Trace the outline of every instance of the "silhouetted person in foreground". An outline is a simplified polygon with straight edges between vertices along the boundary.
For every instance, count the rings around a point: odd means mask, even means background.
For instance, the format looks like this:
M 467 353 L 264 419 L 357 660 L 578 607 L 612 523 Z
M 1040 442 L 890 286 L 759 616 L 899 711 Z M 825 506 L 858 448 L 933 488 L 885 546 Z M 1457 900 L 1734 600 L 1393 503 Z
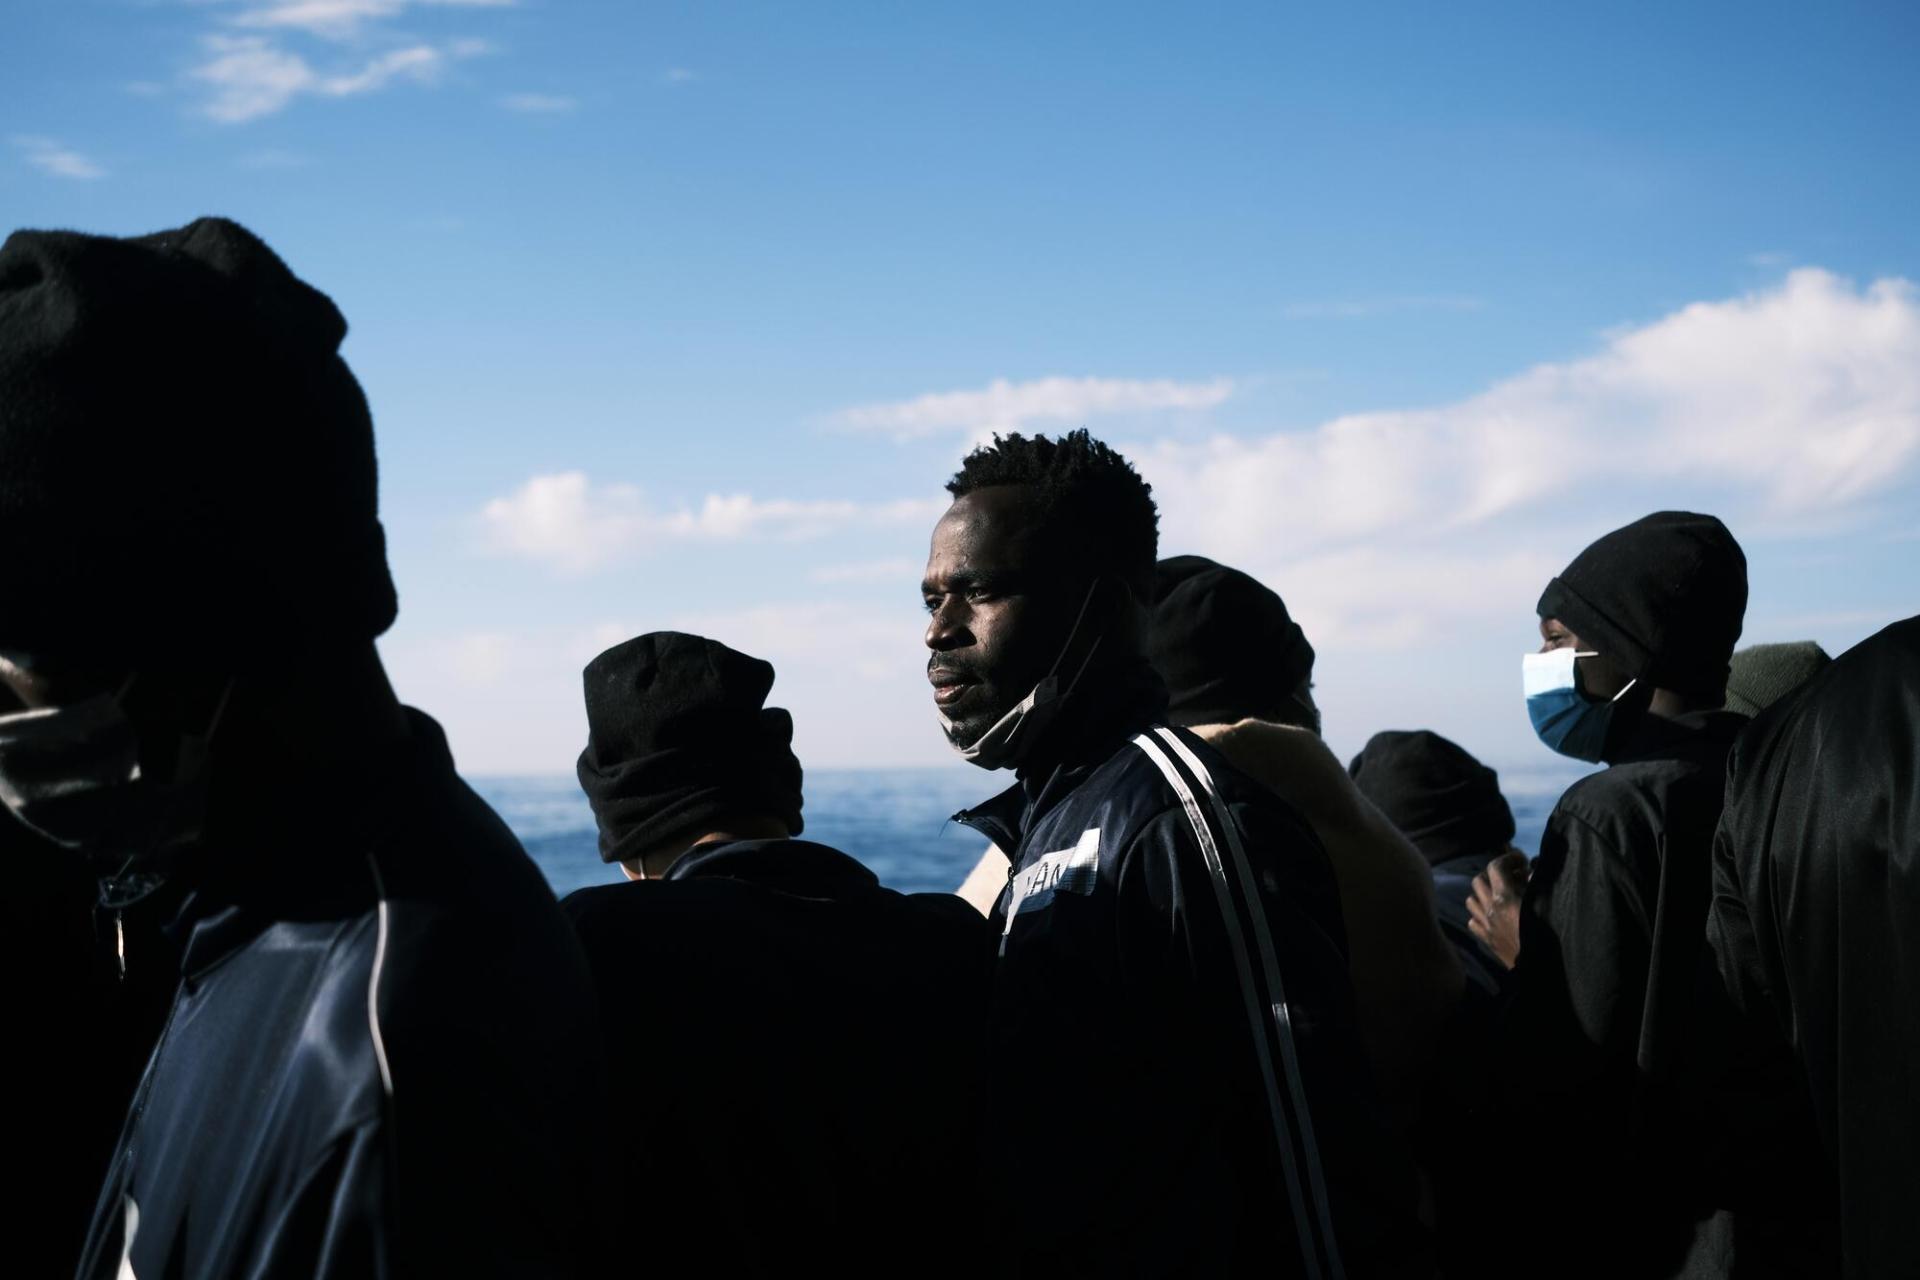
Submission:
M 1416 848 L 1431 874 L 1441 931 L 1460 958 L 1468 979 L 1490 996 L 1503 987 L 1507 968 L 1470 932 L 1468 906 L 1474 880 L 1497 858 L 1519 854 L 1512 844 L 1516 828 L 1510 806 L 1501 792 L 1496 773 L 1452 741 L 1428 730 L 1378 732 L 1351 761 L 1348 771 L 1358 788 Z
M 1920 1058 L 1920 618 L 1909 618 L 1860 643 L 1757 719 L 1735 745 L 1714 856 L 1714 896 L 1708 940 L 1740 1027 L 1722 1094 L 1747 1121 L 1729 1147 L 1756 1213 L 1784 1217 L 1825 1248 L 1809 1250 L 1797 1273 L 1875 1277 L 1920 1275 L 1920 1221 L 1913 1212 L 1920 1181 L 1920 1108 L 1913 1082 Z M 1826 1230 L 1837 1213 L 1838 1249 Z M 1817 1145 L 1798 1141 L 1807 1128 L 1817 1135 Z
M 1697 1013 L 1694 1000 L 1709 893 L 1712 834 L 1721 809 L 1727 750 L 1746 719 L 1719 709 L 1747 598 L 1745 555 L 1723 524 L 1712 516 L 1662 511 L 1609 533 L 1584 550 L 1547 586 L 1538 603 L 1542 648 L 1522 663 L 1528 713 L 1542 742 L 1564 755 L 1609 766 L 1569 787 L 1550 815 L 1519 914 L 1519 948 L 1500 1061 L 1506 1090 L 1494 1102 L 1512 1137 L 1509 1166 L 1552 1192 L 1532 1199 L 1519 1224 L 1518 1274 L 1725 1276 L 1733 1266 L 1731 1222 L 1717 1207 L 1684 1122 L 1690 1107 L 1680 1087 Z
M 1169 692 L 1168 722 L 1189 728 L 1245 773 L 1275 792 L 1307 820 L 1329 857 L 1340 897 L 1359 1023 L 1381 1092 L 1397 1120 L 1410 1121 L 1418 1111 L 1441 1030 L 1461 995 L 1462 965 L 1438 926 L 1432 880 L 1419 853 L 1366 798 L 1319 736 L 1320 715 L 1310 695 L 1313 649 L 1277 594 L 1250 576 L 1200 556 L 1180 556 L 1159 561 L 1147 649 Z
M 772 666 L 700 637 L 661 631 L 620 644 L 595 658 L 583 675 L 591 735 L 578 771 L 599 823 L 601 852 L 634 882 L 579 890 L 563 902 L 589 954 L 603 1005 L 620 1108 L 604 1118 L 621 1151 L 621 1199 L 641 1223 L 622 1248 L 635 1274 L 902 1276 L 975 1274 L 991 1264 L 988 1242 L 962 1218 L 980 1200 L 978 1143 L 988 1085 L 981 1054 L 994 948 L 984 919 L 949 894 L 900 895 L 843 852 L 794 837 L 802 830 L 801 768 L 790 748 L 792 722 L 786 710 L 762 706 L 775 676 Z
M 1158 520 L 1148 488 L 1124 459 L 1080 430 L 1059 439 L 1008 435 L 971 454 L 948 486 L 955 500 L 934 529 L 923 586 L 929 678 L 948 741 L 973 764 L 1017 772 L 1007 792 L 957 817 L 1010 853 L 1014 871 L 989 919 L 1001 938 L 990 1033 L 990 1075 L 1002 1089 L 993 1141 L 1003 1270 L 1026 1275 L 1384 1275 L 1419 1267 L 1426 1243 L 1412 1226 L 1410 1170 L 1386 1135 L 1355 1021 L 1337 887 L 1325 853 L 1300 815 L 1191 732 L 1164 726 L 1167 691 L 1145 656 L 1147 605 L 1153 594 Z
M 9 567 L 0 624 L 0 682 L 23 709 L 0 715 L 0 801 L 86 871 L 108 913 L 166 902 L 182 980 L 99 1194 L 81 1277 L 571 1275 L 588 1271 L 597 1222 L 594 1129 L 606 1106 L 591 986 L 579 949 L 539 875 L 495 816 L 457 779 L 438 727 L 394 699 L 372 644 L 397 611 L 376 509 L 372 424 L 361 392 L 336 350 L 346 328 L 337 310 L 238 225 L 208 220 L 137 240 L 22 231 L 0 248 L 0 551 Z

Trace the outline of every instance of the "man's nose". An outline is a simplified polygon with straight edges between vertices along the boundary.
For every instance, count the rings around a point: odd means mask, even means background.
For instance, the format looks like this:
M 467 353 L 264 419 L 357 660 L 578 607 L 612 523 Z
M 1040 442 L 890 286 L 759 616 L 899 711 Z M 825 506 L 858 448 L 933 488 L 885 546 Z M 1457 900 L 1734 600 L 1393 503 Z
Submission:
M 963 612 L 956 604 L 948 603 L 942 605 L 932 613 L 925 636 L 926 646 L 933 651 L 942 652 L 966 646 L 972 643 L 973 639 L 966 625 Z

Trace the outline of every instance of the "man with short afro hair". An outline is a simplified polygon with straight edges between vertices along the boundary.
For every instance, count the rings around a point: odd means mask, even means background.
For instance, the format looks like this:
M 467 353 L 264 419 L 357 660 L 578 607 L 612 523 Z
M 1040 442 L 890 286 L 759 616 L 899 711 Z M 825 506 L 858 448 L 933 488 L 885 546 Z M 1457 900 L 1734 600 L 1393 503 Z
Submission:
M 1001 949 L 987 1039 L 990 1077 L 1009 1092 L 997 1184 L 1005 1266 L 1012 1274 L 1427 1275 L 1427 1244 L 1414 1224 L 1412 1168 L 1386 1132 L 1357 1030 L 1338 895 L 1326 853 L 1298 814 L 1190 731 L 1166 726 L 1167 690 L 1145 653 L 1158 536 L 1151 490 L 1121 455 L 1079 430 L 1060 438 L 1005 436 L 968 457 L 949 487 L 956 499 L 934 528 L 923 589 L 934 704 L 951 745 L 976 766 L 1016 771 L 1015 785 L 957 818 L 1009 853 L 1012 871 L 989 916 Z

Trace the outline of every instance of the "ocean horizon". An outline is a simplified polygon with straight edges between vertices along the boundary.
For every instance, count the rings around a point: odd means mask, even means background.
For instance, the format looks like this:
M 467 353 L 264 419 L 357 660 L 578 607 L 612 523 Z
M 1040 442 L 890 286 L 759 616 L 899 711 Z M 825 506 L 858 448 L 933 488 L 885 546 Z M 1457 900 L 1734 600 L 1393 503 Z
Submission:
M 805 777 L 804 838 L 838 848 L 871 869 L 882 883 L 901 892 L 950 892 L 957 888 L 985 849 L 984 839 L 950 817 L 997 794 L 1012 779 L 949 768 L 810 769 Z M 590 885 L 619 882 L 621 871 L 601 860 L 591 808 L 572 775 L 473 776 L 467 781 L 502 816 L 559 896 Z M 1548 814 L 1564 788 L 1591 770 L 1570 763 L 1564 767 L 1516 766 L 1499 770 L 1502 787 L 1517 820 L 1516 846 L 1533 856 Z

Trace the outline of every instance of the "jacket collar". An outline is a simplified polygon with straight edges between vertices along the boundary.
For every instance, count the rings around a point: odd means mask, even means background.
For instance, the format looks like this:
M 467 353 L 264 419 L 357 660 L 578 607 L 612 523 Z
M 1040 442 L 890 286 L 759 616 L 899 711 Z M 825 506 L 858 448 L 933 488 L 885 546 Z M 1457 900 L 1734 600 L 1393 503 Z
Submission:
M 1688 758 L 1711 753 L 1724 753 L 1748 722 L 1748 717 L 1722 709 L 1689 713 L 1675 717 L 1642 715 L 1620 747 L 1610 753 L 1608 765 Z
M 841 851 L 808 841 L 785 839 L 758 839 L 699 846 L 675 861 L 663 878 L 670 881 L 725 877 L 750 882 L 784 893 L 809 898 L 833 899 L 876 889 L 879 881 L 871 870 Z

